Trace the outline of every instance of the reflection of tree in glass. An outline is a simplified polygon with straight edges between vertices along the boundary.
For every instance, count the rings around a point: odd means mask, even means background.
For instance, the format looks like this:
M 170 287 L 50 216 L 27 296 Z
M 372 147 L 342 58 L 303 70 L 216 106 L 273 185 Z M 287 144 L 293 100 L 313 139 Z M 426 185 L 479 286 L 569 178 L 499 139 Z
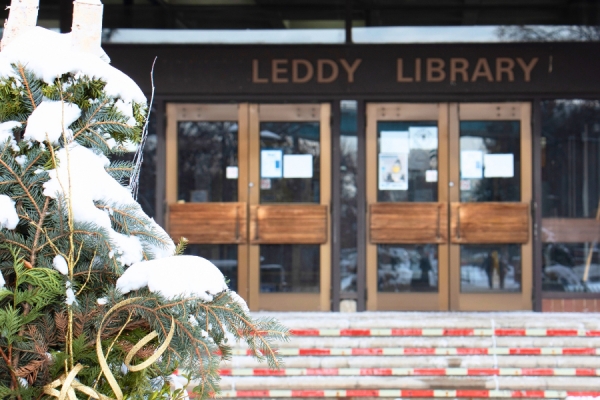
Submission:
M 461 201 L 483 202 L 496 201 L 520 201 L 520 125 L 518 121 L 470 121 L 461 123 L 460 128 L 461 132 L 461 150 L 463 150 L 462 142 L 468 138 L 481 138 L 481 144 L 486 147 L 483 150 L 484 154 L 514 154 L 514 176 L 510 178 L 484 178 L 471 181 L 473 186 L 471 191 L 461 191 Z
M 260 124 L 261 149 L 281 149 L 284 155 L 289 154 L 309 154 L 313 156 L 313 178 L 271 178 L 271 189 L 261 189 L 261 203 L 268 203 L 294 202 L 303 203 L 318 203 L 320 199 L 320 136 L 319 123 L 315 122 L 264 122 Z
M 600 26 L 591 26 L 579 25 L 577 26 L 501 26 L 496 29 L 496 36 L 502 41 L 544 42 L 547 41 L 596 41 L 600 40 Z
M 218 201 L 237 201 L 237 179 L 226 179 L 225 173 L 228 166 L 237 166 L 237 133 L 238 127 L 235 122 L 179 122 L 178 153 L 179 199 L 195 202 Z
M 600 100 L 548 100 L 541 103 L 542 115 L 542 184 L 543 196 L 542 213 L 543 217 L 595 217 L 600 197 L 600 139 Z

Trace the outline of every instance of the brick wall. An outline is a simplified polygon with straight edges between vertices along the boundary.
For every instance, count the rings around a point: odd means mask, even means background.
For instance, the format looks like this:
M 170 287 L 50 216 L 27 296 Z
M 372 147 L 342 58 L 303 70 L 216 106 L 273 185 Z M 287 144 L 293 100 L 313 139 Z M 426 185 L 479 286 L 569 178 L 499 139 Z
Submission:
M 600 299 L 542 299 L 542 311 L 545 312 L 600 312 Z

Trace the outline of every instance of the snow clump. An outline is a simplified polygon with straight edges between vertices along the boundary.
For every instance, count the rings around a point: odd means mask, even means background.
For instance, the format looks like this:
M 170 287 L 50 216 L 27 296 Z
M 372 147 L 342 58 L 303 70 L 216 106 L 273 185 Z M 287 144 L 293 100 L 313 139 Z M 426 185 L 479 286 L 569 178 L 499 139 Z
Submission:
M 54 144 L 57 144 L 64 130 L 68 138 L 71 137 L 73 133 L 67 128 L 81 116 L 81 111 L 77 105 L 61 101 L 52 101 L 46 100 L 41 102 L 28 118 L 27 124 L 23 138 L 28 141 L 35 141 L 41 143 L 47 140 Z
M 15 203 L 9 196 L 5 195 L 0 195 L 0 229 L 5 228 L 11 230 L 15 229 L 19 222 L 19 218 L 15 207 Z
M 133 198 L 129 190 L 109 175 L 105 168 L 110 165 L 108 158 L 76 143 L 72 143 L 67 149 L 63 148 L 55 153 L 58 160 L 58 168 L 48 171 L 50 178 L 44 185 L 44 195 L 57 200 L 62 195 L 65 199 L 70 197 L 74 221 L 80 223 L 92 223 L 107 230 L 112 241 L 115 245 L 117 258 L 123 265 L 130 265 L 143 260 L 143 247 L 138 237 L 133 235 L 129 236 L 117 232 L 112 228 L 109 214 L 97 207 L 94 202 L 98 201 L 108 204 L 118 204 L 122 206 L 133 207 L 142 212 L 140 206 Z M 172 255 L 175 249 L 174 243 L 170 240 L 162 246 L 152 246 L 151 251 L 156 258 L 164 257 Z M 159 233 L 163 238 L 168 238 L 166 232 L 152 220 L 148 218 L 149 229 Z
M 140 103 L 146 103 L 146 98 L 137 84 L 128 76 L 101 59 L 102 50 L 98 47 L 96 54 L 79 52 L 72 47 L 71 33 L 62 34 L 39 27 L 35 27 L 24 31 L 0 52 L 0 75 L 6 77 L 16 77 L 18 82 L 20 78 L 13 68 L 11 64 L 23 65 L 36 76 L 48 84 L 53 84 L 55 79 L 67 73 L 80 74 L 103 80 L 106 84 L 104 91 L 113 98 L 120 98 L 127 103 L 134 101 Z
M 62 255 L 56 255 L 53 260 L 53 267 L 61 273 L 61 274 L 66 275 L 68 274 L 68 265 L 65 259 Z
M 15 139 L 14 138 L 13 129 L 22 125 L 21 122 L 15 121 L 9 121 L 0 123 L 0 145 L 4 145 L 7 140 L 9 140 L 11 147 L 13 151 L 19 151 L 19 148 Z
M 174 256 L 148 261 L 144 261 L 131 265 L 117 281 L 116 287 L 121 293 L 125 294 L 133 290 L 137 290 L 147 286 L 151 292 L 160 294 L 167 299 L 171 299 L 179 297 L 197 297 L 205 301 L 212 301 L 213 296 L 228 289 L 224 277 L 219 269 L 211 262 L 201 257 L 185 255 L 181 256 Z

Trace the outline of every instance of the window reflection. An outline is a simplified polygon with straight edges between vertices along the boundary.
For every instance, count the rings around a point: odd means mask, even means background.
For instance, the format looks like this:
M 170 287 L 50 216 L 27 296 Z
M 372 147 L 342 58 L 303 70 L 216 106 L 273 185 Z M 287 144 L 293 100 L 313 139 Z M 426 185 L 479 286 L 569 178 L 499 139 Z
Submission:
M 543 290 L 549 291 L 580 292 L 593 292 L 600 293 L 600 257 L 598 245 L 596 244 L 591 245 L 586 243 L 546 243 L 543 247 L 543 269 L 542 284 Z
M 494 202 L 498 201 L 517 202 L 521 200 L 520 193 L 520 121 L 460 121 L 460 202 Z
M 378 245 L 378 292 L 437 292 L 438 288 L 438 245 Z
M 190 202 L 224 202 L 237 201 L 238 134 L 238 125 L 234 122 L 206 122 L 184 121 L 178 123 L 178 199 Z
M 357 101 L 341 101 L 341 136 L 340 141 L 341 163 L 340 168 L 341 208 L 340 212 L 341 218 L 341 254 L 340 258 L 341 280 L 341 292 L 356 292 L 357 288 L 357 192 L 357 176 L 358 172 L 357 157 L 358 144 L 357 133 Z
M 438 164 L 438 150 L 437 121 L 379 121 L 377 125 L 378 133 L 378 179 L 379 183 L 378 190 L 378 202 L 398 202 L 402 201 L 421 202 L 434 202 L 438 200 L 438 186 L 437 182 Z M 426 135 L 418 136 L 418 128 L 432 129 L 428 133 L 434 133 L 433 138 Z M 390 183 L 386 189 L 382 191 L 382 180 Z M 395 191 L 394 186 L 400 188 Z
M 461 292 L 465 293 L 472 292 L 521 292 L 521 246 L 516 244 L 493 244 L 491 245 L 460 245 L 460 252 L 461 278 Z
M 320 245 L 260 245 L 260 288 L 261 292 L 303 292 L 318 293 L 320 281 Z
M 541 155 L 542 171 L 542 218 L 543 263 L 542 290 L 547 291 L 572 292 L 600 292 L 600 268 L 598 243 L 600 239 L 599 207 L 600 203 L 600 100 L 549 100 L 541 102 L 542 126 Z
M 261 203 L 287 203 L 291 202 L 308 203 L 320 203 L 320 131 L 318 122 L 261 122 L 260 128 L 261 169 L 260 196 Z M 312 155 L 312 172 L 305 168 L 294 168 L 293 175 L 302 177 L 289 177 L 292 164 L 285 159 L 290 155 Z M 277 170 L 269 171 L 268 175 L 264 176 L 265 167 L 262 159 L 263 151 L 280 150 L 281 154 Z
M 542 177 L 542 217 L 595 218 L 600 199 L 600 100 L 551 100 L 542 102 L 542 141 L 541 145 Z
M 185 254 L 193 255 L 202 257 L 212 262 L 223 274 L 228 282 L 228 285 L 231 290 L 238 291 L 238 246 L 234 244 L 230 245 L 218 244 L 189 244 L 185 250 Z

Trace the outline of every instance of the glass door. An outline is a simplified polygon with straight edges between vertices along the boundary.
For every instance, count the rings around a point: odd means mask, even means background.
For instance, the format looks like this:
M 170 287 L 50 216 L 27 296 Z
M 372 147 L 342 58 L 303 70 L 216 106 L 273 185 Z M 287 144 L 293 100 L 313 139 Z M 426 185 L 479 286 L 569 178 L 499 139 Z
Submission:
M 167 104 L 166 170 L 167 229 L 174 241 L 184 237 L 190 241 L 185 253 L 201 256 L 210 260 L 220 269 L 229 281 L 229 286 L 236 291 L 245 299 L 249 299 L 248 287 L 247 228 L 248 176 L 248 104 Z
M 250 141 L 249 145 L 250 169 L 249 196 L 250 210 L 249 221 L 250 305 L 252 309 L 269 310 L 330 311 L 330 227 L 329 208 L 331 192 L 330 104 L 261 104 L 249 106 Z
M 367 190 L 368 218 L 367 269 L 367 310 L 531 310 L 532 252 L 530 235 L 531 169 L 531 148 L 530 105 L 523 103 L 491 103 L 471 104 L 461 103 L 419 104 L 390 103 L 367 105 Z
M 369 227 L 367 250 L 367 310 L 447 310 L 448 304 L 448 171 L 446 167 L 448 160 L 448 104 L 389 104 L 367 104 L 367 135 L 366 142 L 368 223 Z
M 529 103 L 463 103 L 449 105 L 450 125 L 450 242 L 450 309 L 455 310 L 531 310 L 532 276 L 532 254 L 530 218 L 530 207 L 532 195 L 531 126 L 531 107 Z

